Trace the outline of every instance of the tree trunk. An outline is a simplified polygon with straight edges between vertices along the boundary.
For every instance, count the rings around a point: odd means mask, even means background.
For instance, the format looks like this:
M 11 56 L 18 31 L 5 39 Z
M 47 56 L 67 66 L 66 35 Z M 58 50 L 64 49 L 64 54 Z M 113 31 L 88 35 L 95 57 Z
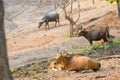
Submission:
M 70 24 L 70 37 L 73 37 L 73 26 L 74 25 Z
M 73 37 L 73 25 L 76 23 L 72 20 L 74 19 L 69 16 L 67 16 L 66 9 L 64 8 L 63 10 L 65 15 L 65 19 L 69 21 L 70 23 L 70 37 Z
M 118 9 L 117 7 L 118 13 L 118 17 L 120 22 L 120 4 L 118 4 Z
M 95 4 L 95 1 L 93 0 L 92 3 Z
M 3 2 L 4 1 L 0 0 L 0 80 L 13 80 L 13 78 L 11 76 L 9 68 L 8 60 L 7 56 L 6 43 L 5 35 L 4 24 L 4 11 Z

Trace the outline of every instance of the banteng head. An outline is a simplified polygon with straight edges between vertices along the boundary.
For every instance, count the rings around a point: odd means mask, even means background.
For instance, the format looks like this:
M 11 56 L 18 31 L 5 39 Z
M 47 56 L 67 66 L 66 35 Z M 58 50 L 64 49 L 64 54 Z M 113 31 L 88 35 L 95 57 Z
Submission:
M 54 60 L 50 65 L 49 68 L 53 69 L 54 70 L 64 70 L 65 69 L 67 65 L 67 61 L 62 53 L 61 53 L 57 54 L 57 55 Z
M 77 27 L 73 28 L 73 34 L 74 36 L 78 36 L 78 34 L 83 28 L 83 26 L 79 24 L 76 24 L 76 26 Z
M 83 30 L 78 33 L 78 37 L 81 36 L 85 35 L 89 32 Z
M 64 65 L 60 64 L 58 63 L 60 62 L 56 62 L 55 59 L 52 63 L 51 61 L 49 68 L 55 71 L 62 70 L 66 69 L 65 68 Z
M 76 36 L 78 35 L 78 30 L 79 32 L 78 28 L 73 28 L 73 35 Z
M 45 21 L 40 21 L 39 24 L 38 28 L 40 28 L 44 22 Z

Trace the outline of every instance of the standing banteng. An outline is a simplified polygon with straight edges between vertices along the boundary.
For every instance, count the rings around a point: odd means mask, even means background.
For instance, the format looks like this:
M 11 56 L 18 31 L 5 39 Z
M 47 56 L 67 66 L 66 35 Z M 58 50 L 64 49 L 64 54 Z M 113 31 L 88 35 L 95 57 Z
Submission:
M 96 30 L 106 30 L 108 37 L 109 39 L 110 37 L 109 30 L 109 26 L 108 25 L 106 26 L 98 26 L 92 25 L 90 26 L 82 29 L 85 31 Z
M 86 31 L 84 30 L 79 33 L 78 36 L 84 36 L 89 42 L 91 46 L 93 42 L 94 41 L 104 40 L 104 42 L 107 42 L 108 41 L 108 37 L 109 35 L 106 29 L 102 29 L 104 30 L 94 30 Z
M 39 22 L 39 24 L 38 28 L 40 28 L 44 22 L 45 24 L 45 30 L 47 25 L 50 30 L 49 23 L 50 22 L 56 21 L 55 22 L 55 27 L 58 22 L 59 25 L 59 15 L 56 11 L 52 11 L 47 13 L 43 16 L 42 21 Z

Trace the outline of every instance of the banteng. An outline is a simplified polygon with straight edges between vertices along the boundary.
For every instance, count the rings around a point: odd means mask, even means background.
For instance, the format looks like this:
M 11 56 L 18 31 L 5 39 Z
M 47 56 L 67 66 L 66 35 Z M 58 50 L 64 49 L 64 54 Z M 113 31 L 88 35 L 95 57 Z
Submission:
M 82 30 L 84 31 L 79 32 L 78 36 L 84 36 L 89 42 L 91 46 L 93 42 L 94 41 L 98 41 L 103 39 L 105 43 L 106 42 L 108 41 L 108 37 L 109 35 L 106 29 L 102 29 L 104 30 L 92 30 L 88 31 Z
M 85 28 L 83 28 L 84 31 L 97 30 L 106 30 L 108 37 L 109 39 L 110 37 L 109 30 L 109 26 L 108 25 L 104 26 L 99 26 L 91 25 Z
M 62 70 L 75 71 L 90 70 L 90 69 L 94 71 L 97 71 L 101 66 L 102 65 L 98 62 L 90 58 L 85 56 L 81 56 L 80 54 L 71 54 L 73 55 L 69 54 L 65 55 L 61 54 L 58 54 L 53 62 L 52 61 L 49 67 L 54 70 Z
M 45 29 L 46 29 L 47 25 L 50 30 L 49 23 L 49 22 L 53 22 L 54 20 L 55 24 L 56 27 L 57 22 L 59 25 L 59 14 L 55 11 L 51 11 L 53 12 L 49 12 L 47 13 L 43 16 L 42 21 L 39 22 L 39 24 L 38 28 L 40 28 L 44 22 L 45 24 Z

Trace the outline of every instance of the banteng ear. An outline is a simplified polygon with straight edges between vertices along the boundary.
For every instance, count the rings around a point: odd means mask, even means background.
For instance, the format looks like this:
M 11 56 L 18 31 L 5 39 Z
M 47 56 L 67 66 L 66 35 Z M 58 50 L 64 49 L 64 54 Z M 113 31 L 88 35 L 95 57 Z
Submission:
M 62 55 L 64 54 L 60 52 L 61 53 L 57 53 L 57 55 L 61 54 Z
M 59 47 L 57 50 L 57 56 L 59 53 Z
M 58 53 L 62 55 L 63 53 L 62 52 Z
M 59 55 L 59 53 L 56 54 Z
M 57 55 L 61 54 L 62 56 L 64 53 L 65 52 L 61 49 L 58 49 L 57 51 Z
M 67 55 L 68 53 L 68 52 L 64 50 L 64 54 L 62 55 Z

